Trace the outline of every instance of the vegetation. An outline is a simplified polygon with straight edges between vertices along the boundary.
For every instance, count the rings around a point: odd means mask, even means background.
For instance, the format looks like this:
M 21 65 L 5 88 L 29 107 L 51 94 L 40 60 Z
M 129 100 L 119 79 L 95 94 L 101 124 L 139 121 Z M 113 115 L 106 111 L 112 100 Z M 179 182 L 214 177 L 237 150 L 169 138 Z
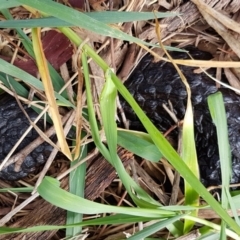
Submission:
M 14 92 L 19 96 L 27 98 L 30 90 L 26 86 L 34 87 L 35 91 L 45 95 L 48 103 L 43 105 L 55 127 L 60 149 L 71 162 L 69 190 L 60 187 L 60 182 L 70 171 L 59 174 L 57 178 L 46 176 L 36 188 L 36 193 L 28 199 L 34 200 L 39 195 L 48 202 L 60 208 L 67 210 L 67 220 L 66 225 L 46 225 L 28 227 L 22 226 L 14 227 L 0 226 L 0 234 L 22 233 L 66 229 L 67 238 L 81 236 L 83 240 L 88 234 L 84 235 L 86 227 L 101 226 L 103 232 L 105 224 L 111 226 L 129 224 L 138 224 L 138 229 L 127 239 L 148 239 L 171 238 L 176 239 L 180 237 L 190 236 L 201 239 L 240 239 L 240 229 L 237 209 L 239 208 L 239 195 L 229 191 L 230 162 L 226 117 L 221 93 L 209 97 L 209 105 L 213 120 L 217 128 L 222 170 L 222 192 L 221 201 L 217 201 L 201 183 L 198 176 L 197 158 L 194 143 L 190 147 L 189 143 L 193 143 L 193 124 L 190 97 L 183 127 L 183 153 L 181 157 L 177 152 L 146 116 L 113 70 L 101 57 L 96 49 L 92 47 L 92 42 L 81 38 L 77 31 L 81 28 L 100 35 L 124 41 L 133 42 L 150 52 L 150 47 L 161 47 L 166 50 L 181 50 L 163 46 L 159 34 L 160 30 L 157 18 L 163 18 L 176 15 L 175 13 L 129 12 L 121 12 L 105 11 L 86 14 L 57 2 L 46 0 L 2 0 L 0 8 L 2 15 L 6 20 L 0 22 L 0 28 L 7 29 L 15 33 L 22 49 L 36 61 L 41 80 L 0 58 L 0 77 L 2 89 Z M 154 164 L 164 157 L 171 165 L 185 179 L 185 191 L 182 203 L 166 206 L 135 181 L 124 166 L 118 154 L 118 145 L 126 148 L 135 154 Z M 126 201 L 119 206 L 115 202 L 111 203 L 106 199 L 101 202 L 91 201 L 84 197 L 86 162 L 92 154 L 92 141 L 97 150 L 114 168 L 127 193 Z M 41 30 L 55 29 L 65 35 L 73 44 L 78 63 L 75 77 L 66 83 L 61 75 L 52 67 L 47 62 L 41 39 Z M 117 93 L 121 94 L 133 109 L 147 131 L 147 134 L 118 128 L 115 120 Z M 153 19 L 156 23 L 156 35 L 159 41 L 154 43 L 132 36 L 118 29 L 116 23 L 128 22 Z M 69 148 L 66 140 L 61 118 L 58 110 L 59 106 L 67 107 L 69 111 L 73 110 L 72 118 L 76 119 L 73 127 L 76 132 L 76 139 L 72 140 L 73 149 Z M 97 101 L 94 96 L 91 82 L 92 77 L 89 71 L 89 59 L 104 71 L 104 85 Z M 203 210 L 208 210 L 218 215 L 219 219 L 215 221 L 201 218 L 199 214 Z M 3 188 L 0 192 L 13 191 L 17 192 L 32 191 L 33 187 L 27 188 Z M 14 12 L 9 8 L 18 9 L 24 13 L 23 19 L 13 18 Z M 77 86 L 71 96 L 66 90 L 68 85 Z M 124 234 L 120 234 L 116 239 L 125 239 Z M 98 239 L 96 234 L 92 233 L 93 239 Z M 231 209 L 232 216 L 228 215 Z M 27 18 L 29 13 L 32 18 Z M 183 81 L 187 82 L 182 75 Z M 100 112 L 98 116 L 96 109 Z M 84 100 L 86 96 L 86 106 Z

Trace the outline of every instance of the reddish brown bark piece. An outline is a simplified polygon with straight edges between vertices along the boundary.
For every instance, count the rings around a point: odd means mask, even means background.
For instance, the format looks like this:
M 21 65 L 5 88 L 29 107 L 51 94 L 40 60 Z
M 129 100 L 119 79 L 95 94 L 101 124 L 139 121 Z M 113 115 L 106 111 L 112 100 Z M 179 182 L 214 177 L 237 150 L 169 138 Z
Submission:
M 75 8 L 84 9 L 84 0 L 69 0 L 70 5 Z
M 116 177 L 116 172 L 112 166 L 101 156 L 98 156 L 89 163 L 87 170 L 86 181 L 85 198 L 92 200 L 96 199 L 112 182 Z M 38 199 L 36 205 L 37 207 L 13 224 L 7 226 L 12 227 L 26 227 L 40 225 L 61 225 L 65 224 L 66 211 L 55 206 L 54 206 L 42 199 Z M 52 239 L 52 236 L 57 232 L 55 231 L 40 232 L 28 233 L 16 234 L 0 236 L 0 239 L 14 239 L 16 240 L 25 238 L 26 239 L 34 239 L 43 240 Z M 129 164 L 133 156 L 133 154 L 124 149 L 120 148 L 118 151 L 118 154 L 122 160 L 125 167 Z M 63 189 L 68 190 L 68 178 L 64 178 L 61 183 L 61 186 Z
M 73 47 L 71 43 L 67 37 L 61 33 L 60 33 L 56 31 L 52 30 L 47 32 L 47 34 L 43 37 L 42 42 L 45 55 L 48 61 L 52 64 L 55 69 L 59 69 L 61 65 L 70 59 L 73 53 Z
M 49 30 L 42 39 L 42 42 L 44 51 L 46 58 L 55 69 L 59 69 L 61 65 L 68 61 L 71 57 L 73 53 L 73 47 L 71 43 L 67 37 L 61 33 L 58 32 L 54 30 Z M 36 64 L 34 60 L 26 56 L 25 60 L 16 59 L 13 64 L 18 67 L 32 75 L 36 76 L 38 72 L 38 70 Z M 0 58 L 10 62 L 11 58 L 0 55 Z

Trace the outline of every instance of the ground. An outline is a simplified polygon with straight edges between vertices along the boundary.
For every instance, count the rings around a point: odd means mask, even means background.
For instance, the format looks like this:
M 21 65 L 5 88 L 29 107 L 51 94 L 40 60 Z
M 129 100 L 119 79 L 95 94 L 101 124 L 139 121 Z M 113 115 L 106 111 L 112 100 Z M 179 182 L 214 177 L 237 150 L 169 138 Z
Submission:
M 229 67 L 240 66 L 233 62 L 240 58 L 239 45 L 239 17 L 240 7 L 238 1 L 210 1 L 206 4 L 200 0 L 184 1 L 153 1 L 149 3 L 145 1 L 131 1 L 124 4 L 120 1 L 88 1 L 84 9 L 93 11 L 116 10 L 126 11 L 149 12 L 156 10 L 160 12 L 174 11 L 179 12 L 180 16 L 162 19 L 158 20 L 160 25 L 162 42 L 166 46 L 173 45 L 180 48 L 190 45 L 196 45 L 199 49 L 210 52 L 214 58 L 200 67 L 219 67 L 218 77 L 223 70 L 231 86 L 239 88 L 239 71 Z M 13 227 L 26 227 L 36 225 L 61 225 L 65 223 L 64 211 L 48 203 L 44 200 L 36 197 L 31 197 L 26 193 L 8 193 L 0 195 L 1 205 L 1 224 Z M 109 202 L 114 205 L 132 205 L 131 200 L 116 175 L 115 170 L 98 154 L 91 151 L 87 170 L 85 196 L 90 200 Z M 99 54 L 124 82 L 146 51 L 138 45 L 120 40 L 101 36 L 90 31 L 78 28 L 72 28 L 77 33 L 99 52 Z M 169 182 L 173 181 L 174 173 L 167 163 L 163 164 L 149 162 L 138 158 L 134 158 L 132 153 L 119 148 L 118 152 L 126 167 L 130 173 L 149 194 L 159 200 L 165 206 L 171 196 L 165 190 L 163 183 L 167 178 Z M 68 39 L 57 31 L 45 28 L 41 35 L 45 54 L 48 60 L 67 82 L 70 78 L 76 78 L 78 65 L 77 57 L 79 52 L 73 47 Z M 20 39 L 12 29 L 1 30 L 2 49 L 0 57 L 13 63 L 33 75 L 38 76 L 37 67 L 27 53 L 22 44 L 17 45 Z M 155 21 L 148 21 L 128 22 L 112 26 L 150 43 L 158 43 Z M 109 226 L 99 228 L 95 227 L 89 228 L 91 239 L 120 239 L 124 232 L 132 233 L 137 230 L 139 226 L 135 228 L 132 224 L 117 227 Z M 64 231 L 54 231 L 17 234 L 8 238 L 21 239 L 59 239 L 64 237 Z M 92 60 L 89 64 L 95 91 L 94 95 L 97 103 L 104 81 L 104 73 Z M 58 176 L 69 168 L 69 160 L 58 158 L 47 173 L 53 176 Z M 0 188 L 28 186 L 34 186 L 36 178 L 35 173 L 21 181 L 12 183 L 0 180 Z M 29 11 L 22 7 L 10 9 L 14 19 L 24 19 L 30 17 Z M 218 221 L 217 217 L 214 212 L 204 210 L 199 213 L 204 219 L 214 218 Z M 68 189 L 68 177 L 61 178 L 62 188 Z M 166 231 L 161 231 L 157 236 L 166 237 Z M 182 194 L 179 190 L 178 201 L 182 201 Z M 75 1 L 68 1 L 74 7 L 81 8 L 75 5 Z M 88 123 L 81 123 L 85 128 L 89 128 Z M 85 97 L 83 92 L 82 107 L 85 103 Z M 158 54 L 163 56 L 163 51 L 159 50 Z M 195 62 L 193 66 L 198 66 L 199 62 Z M 69 93 L 75 88 L 68 88 Z M 2 14 L 1 19 L 6 19 Z M 218 61 L 229 61 L 227 63 Z M 52 213 L 46 215 L 46 212 Z

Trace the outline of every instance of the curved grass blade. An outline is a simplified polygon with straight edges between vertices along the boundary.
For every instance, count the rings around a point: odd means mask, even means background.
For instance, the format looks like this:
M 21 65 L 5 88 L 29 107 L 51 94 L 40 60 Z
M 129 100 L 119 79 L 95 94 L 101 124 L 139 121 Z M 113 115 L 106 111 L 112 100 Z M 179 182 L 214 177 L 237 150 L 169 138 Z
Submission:
M 114 164 L 114 159 L 116 159 L 117 155 L 117 125 L 115 120 L 116 108 L 117 89 L 111 79 L 111 74 L 112 70 L 111 69 L 107 69 L 105 73 L 105 83 L 100 96 L 100 108 L 103 125 L 108 145 L 108 147 L 112 163 L 113 166 Z
M 118 129 L 118 136 L 117 140 L 118 144 L 119 145 L 139 156 L 153 162 L 159 162 L 159 161 L 162 157 L 162 155 L 159 151 L 159 150 L 151 140 L 151 139 L 148 134 L 142 133 L 141 132 L 129 131 Z
M 153 209 L 149 208 L 122 207 L 117 207 L 98 203 L 79 197 L 64 190 L 60 188 L 60 182 L 53 178 L 49 177 L 45 177 L 40 185 L 37 190 L 40 195 L 47 201 L 54 205 L 62 208 L 66 210 L 78 213 L 87 214 L 113 213 L 119 213 L 124 214 L 144 217 L 163 218 L 169 217 L 177 215 L 174 211 L 161 210 L 157 208 Z
M 95 113 L 91 93 L 89 74 L 88 66 L 86 56 L 84 51 L 82 54 L 82 63 L 85 81 L 86 92 L 87 97 L 88 111 L 89 121 L 91 129 L 92 137 L 96 146 L 107 161 L 113 165 L 118 173 L 125 187 L 135 203 L 139 206 L 146 207 L 150 207 L 154 208 L 157 206 L 161 206 L 161 204 L 156 201 L 152 198 L 140 187 L 133 180 L 126 172 L 124 167 L 119 157 L 115 158 L 114 162 L 111 157 L 115 155 L 113 154 L 111 156 L 108 150 L 101 140 L 99 135 L 99 131 L 95 115 Z M 113 117 L 112 121 L 115 121 Z M 104 107 L 107 109 L 107 106 Z

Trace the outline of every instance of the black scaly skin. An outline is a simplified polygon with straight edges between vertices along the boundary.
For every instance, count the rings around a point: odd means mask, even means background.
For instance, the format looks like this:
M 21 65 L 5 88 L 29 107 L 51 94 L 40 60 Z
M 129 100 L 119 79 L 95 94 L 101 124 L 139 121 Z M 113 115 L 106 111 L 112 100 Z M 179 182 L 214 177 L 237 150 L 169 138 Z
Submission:
M 143 109 L 154 123 L 161 131 L 165 131 L 171 127 L 174 123 L 162 107 L 162 103 L 168 104 L 167 101 L 170 100 L 174 108 L 175 113 L 178 119 L 182 119 L 184 115 L 187 94 L 184 86 L 171 63 L 160 62 L 156 63 L 152 63 L 152 57 L 147 55 L 140 63 L 125 84 Z M 202 181 L 206 186 L 221 184 L 220 173 L 220 167 L 217 144 L 216 130 L 212 122 L 208 109 L 206 99 L 208 95 L 217 91 L 214 82 L 209 79 L 205 74 L 193 74 L 193 68 L 184 66 L 179 66 L 188 80 L 192 90 L 192 99 L 194 106 L 195 131 L 198 157 Z M 22 112 L 14 98 L 8 95 L 5 95 L 0 97 L 0 162 L 3 160 L 30 124 Z M 240 141 L 239 131 L 240 127 L 240 97 L 230 90 L 224 89 L 219 89 L 223 93 L 228 120 L 229 130 L 229 136 L 232 153 L 233 171 L 232 183 L 240 183 L 240 163 L 239 159 Z M 0 178 L 7 180 L 17 180 L 26 176 L 31 172 L 44 163 L 53 149 L 48 143 L 43 143 L 38 147 L 26 158 L 21 166 L 20 171 L 16 171 L 13 164 L 0 172 Z M 142 126 L 129 106 L 122 100 L 122 104 L 127 116 L 131 121 L 131 127 L 135 129 L 142 129 Z M 208 53 L 202 52 L 192 47 L 187 49 L 195 59 L 209 59 L 212 57 Z M 16 153 L 38 137 L 36 131 L 32 130 L 20 145 L 16 151 Z M 175 58 L 187 59 L 188 55 L 184 53 L 174 52 L 170 54 Z M 23 106 L 33 121 L 38 115 L 30 108 Z M 214 69 L 208 72 L 214 74 Z M 43 126 L 40 121 L 39 127 Z
M 16 100 L 8 94 L 4 94 L 4 95 L 0 97 L 0 164 L 6 156 L 25 131 L 29 126 L 29 122 L 28 120 L 20 108 Z M 20 179 L 25 177 L 32 172 L 46 161 L 52 151 L 52 147 L 45 142 L 36 148 L 26 157 L 18 171 L 15 170 L 15 164 L 11 164 L 6 168 L 0 171 L 0 178 L 2 179 L 11 181 Z M 29 144 L 39 136 L 37 132 L 33 128 L 24 139 L 15 152 L 16 153 L 25 147 Z M 32 121 L 39 115 L 33 110 L 25 105 L 23 105 L 25 110 L 29 116 Z M 43 122 L 39 121 L 38 126 L 43 130 Z
M 179 120 L 183 119 L 185 111 L 187 92 L 180 78 L 172 64 L 162 61 L 154 63 L 151 56 L 147 55 L 142 60 L 125 83 L 125 85 L 153 123 L 163 132 L 169 129 L 174 123 L 173 121 L 162 107 L 163 102 L 168 106 L 168 100 L 170 100 L 173 106 L 175 114 Z M 198 158 L 200 168 L 201 180 L 205 186 L 217 185 L 221 184 L 221 177 L 219 155 L 218 151 L 216 129 L 212 122 L 207 103 L 207 96 L 217 91 L 215 84 L 205 73 L 197 74 L 193 73 L 194 67 L 179 66 L 181 70 L 187 79 L 191 87 L 194 110 L 195 134 Z M 220 90 L 223 94 L 226 109 L 229 132 L 229 138 L 231 147 L 233 164 L 232 165 L 233 170 L 232 183 L 240 183 L 240 130 L 240 96 L 227 89 L 221 88 Z M 130 128 L 143 130 L 143 127 L 127 103 L 121 98 L 121 102 L 127 118 L 130 120 Z M 194 59 L 207 60 L 212 59 L 210 54 L 199 50 L 193 47 L 187 49 Z M 176 52 L 170 52 L 171 56 L 176 59 L 190 59 L 186 53 Z M 213 75 L 216 71 L 211 68 L 208 72 Z M 172 134 L 177 138 L 177 130 Z

